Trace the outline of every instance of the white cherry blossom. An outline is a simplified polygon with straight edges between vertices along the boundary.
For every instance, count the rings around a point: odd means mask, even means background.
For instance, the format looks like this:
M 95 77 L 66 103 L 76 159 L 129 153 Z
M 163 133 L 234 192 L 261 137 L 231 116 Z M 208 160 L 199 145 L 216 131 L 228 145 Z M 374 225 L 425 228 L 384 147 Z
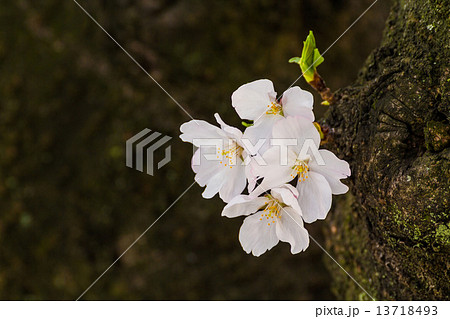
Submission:
M 314 121 L 313 104 L 313 95 L 297 86 L 290 88 L 284 92 L 280 101 L 277 100 L 273 84 L 270 80 L 265 79 L 261 79 L 243 85 L 236 90 L 232 95 L 232 104 L 241 119 L 250 120 L 254 121 L 253 125 L 249 127 L 245 130 L 245 137 L 254 143 L 263 138 L 267 141 L 261 149 L 262 152 L 268 149 L 273 125 L 282 118 L 290 116 L 300 116 L 304 117 L 312 122 Z
M 242 132 L 238 129 L 225 124 L 216 112 L 215 117 L 220 126 L 220 128 L 201 120 L 193 120 L 181 125 L 180 130 L 182 133 L 180 136 L 181 140 L 194 144 L 198 148 L 195 152 L 192 159 L 192 168 L 195 173 L 195 181 L 202 187 L 206 186 L 202 196 L 205 198 L 212 198 L 215 194 L 219 193 L 220 198 L 225 202 L 229 202 L 234 197 L 242 193 L 246 185 L 246 179 L 245 166 L 242 165 L 246 154 L 242 140 Z
M 195 180 L 200 186 L 205 188 L 202 194 L 203 198 L 211 198 L 217 193 L 226 204 L 221 215 L 229 217 L 246 216 L 239 232 L 239 241 L 246 252 L 258 256 L 274 247 L 280 241 L 289 243 L 293 254 L 299 253 L 309 246 L 309 236 L 303 222 L 311 223 L 319 219 L 324 219 L 331 208 L 332 195 L 345 194 L 349 188 L 340 181 L 351 174 L 348 163 L 337 158 L 332 152 L 320 148 L 320 135 L 314 123 L 313 98 L 312 94 L 297 87 L 290 88 L 283 93 L 282 98 L 278 99 L 271 81 L 263 79 L 242 85 L 232 94 L 232 105 L 242 119 L 254 121 L 252 125 L 243 132 L 224 123 L 217 113 L 215 117 L 220 127 L 215 126 L 203 121 L 193 120 L 182 125 L 180 138 L 184 141 L 191 143 L 197 148 L 192 158 L 192 168 L 195 174 Z M 249 196 L 242 194 L 248 183 Z
M 222 215 L 228 217 L 247 216 L 244 221 L 239 233 L 239 239 L 243 248 L 247 253 L 251 253 L 255 256 L 259 256 L 276 245 L 281 241 L 291 244 L 291 253 L 296 254 L 306 249 L 309 244 L 309 238 L 308 233 L 303 224 L 302 213 L 297 200 L 298 192 L 292 185 L 283 185 L 272 189 L 270 193 L 260 197 L 253 198 L 247 195 L 241 195 L 234 198 L 223 210 Z
M 339 159 L 331 152 L 327 150 L 319 150 L 320 138 L 318 131 L 310 121 L 302 117 L 289 117 L 277 122 L 273 129 L 273 138 L 281 141 L 297 139 L 296 145 L 290 145 L 283 148 L 279 146 L 273 146 L 263 154 L 263 158 L 268 166 L 258 166 L 256 174 L 264 179 L 260 185 L 250 194 L 253 198 L 266 191 L 294 180 L 297 184 L 298 195 L 298 202 L 302 211 L 302 216 L 305 222 L 310 223 L 320 219 L 325 219 L 327 214 L 331 207 L 332 195 L 345 194 L 349 188 L 339 180 L 348 177 L 351 173 L 348 163 Z

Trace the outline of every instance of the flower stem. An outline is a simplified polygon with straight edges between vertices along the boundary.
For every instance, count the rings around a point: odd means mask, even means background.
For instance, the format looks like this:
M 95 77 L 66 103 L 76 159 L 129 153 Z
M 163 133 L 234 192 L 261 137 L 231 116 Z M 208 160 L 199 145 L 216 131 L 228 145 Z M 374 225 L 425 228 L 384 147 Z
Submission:
M 309 84 L 317 91 L 318 91 L 321 96 L 323 100 L 322 104 L 326 105 L 330 105 L 334 103 L 335 99 L 334 95 L 331 90 L 327 87 L 325 82 L 322 78 L 318 73 L 319 72 L 315 71 L 314 74 L 313 80 L 307 83 Z

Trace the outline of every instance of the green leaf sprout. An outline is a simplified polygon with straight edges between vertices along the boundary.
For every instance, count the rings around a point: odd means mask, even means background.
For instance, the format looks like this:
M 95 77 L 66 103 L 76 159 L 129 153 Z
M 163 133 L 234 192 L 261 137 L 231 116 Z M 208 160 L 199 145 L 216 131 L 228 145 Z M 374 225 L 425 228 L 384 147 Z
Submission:
M 311 82 L 314 80 L 314 76 L 316 69 L 324 60 L 323 56 L 319 52 L 319 51 L 316 47 L 315 39 L 312 31 L 310 31 L 306 39 L 303 43 L 303 47 L 302 54 L 301 58 L 297 57 L 294 57 L 289 60 L 289 63 L 298 63 L 302 71 L 303 75 L 307 82 Z

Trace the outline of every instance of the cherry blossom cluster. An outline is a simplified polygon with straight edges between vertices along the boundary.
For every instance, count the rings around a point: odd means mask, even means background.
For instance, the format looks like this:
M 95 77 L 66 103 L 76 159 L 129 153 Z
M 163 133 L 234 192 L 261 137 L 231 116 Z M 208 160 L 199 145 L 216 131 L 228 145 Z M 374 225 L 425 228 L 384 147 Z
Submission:
M 228 217 L 246 216 L 239 232 L 239 241 L 246 252 L 258 256 L 271 249 L 280 241 L 290 243 L 292 255 L 307 249 L 309 242 L 309 235 L 303 224 L 326 218 L 332 203 L 332 195 L 345 194 L 349 188 L 339 180 L 350 177 L 350 169 L 348 163 L 337 158 L 331 151 L 319 149 L 321 140 L 318 128 L 314 125 L 313 100 L 312 94 L 298 87 L 292 87 L 285 91 L 278 100 L 271 80 L 263 79 L 242 85 L 232 95 L 232 105 L 241 119 L 253 123 L 245 128 L 244 132 L 223 122 L 219 115 L 215 114 L 218 127 L 201 120 L 193 120 L 183 124 L 180 128 L 182 133 L 180 137 L 183 141 L 192 143 L 196 149 L 192 159 L 192 168 L 195 174 L 195 181 L 206 190 L 201 194 L 205 198 L 212 198 L 217 193 L 226 204 L 221 215 Z

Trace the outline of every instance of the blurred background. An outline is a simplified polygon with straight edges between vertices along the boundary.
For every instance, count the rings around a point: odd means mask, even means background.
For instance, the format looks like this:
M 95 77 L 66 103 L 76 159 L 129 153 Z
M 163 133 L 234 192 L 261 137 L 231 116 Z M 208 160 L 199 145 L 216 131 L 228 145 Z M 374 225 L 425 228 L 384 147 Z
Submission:
M 192 183 L 194 174 L 189 166 L 193 148 L 179 139 L 179 125 L 189 120 L 185 113 L 94 24 L 72 0 L 18 0 L 0 2 L 0 299 L 75 299 Z M 111 0 L 96 1 L 78 0 L 193 117 L 215 123 L 213 114 L 218 111 L 228 124 L 243 128 L 230 103 L 231 93 L 242 84 L 261 78 L 271 78 L 279 95 L 301 74 L 298 66 L 287 63 L 288 59 L 301 54 L 301 45 L 309 30 L 314 31 L 321 53 L 374 1 L 370 0 L 209 1 L 201 0 Z M 127 254 L 123 256 L 83 298 L 104 300 L 249 299 L 327 300 L 336 298 L 330 290 L 330 277 L 323 264 L 332 262 L 313 242 L 305 253 L 291 256 L 288 244 L 282 243 L 258 258 L 246 254 L 239 245 L 238 234 L 243 218 L 229 219 L 219 216 L 224 205 L 218 197 L 208 200 L 201 198 L 202 189 L 196 184 Z M 367 56 L 379 43 L 391 3 L 387 0 L 379 2 L 325 54 L 325 63 L 318 69 L 330 88 L 334 90 L 351 84 Z M 125 141 L 146 127 L 172 137 L 172 161 L 152 176 L 125 167 Z M 321 243 L 326 220 L 306 226 L 312 235 Z M 316 98 L 316 117 L 324 112 Z M 302 78 L 297 85 L 310 90 Z

